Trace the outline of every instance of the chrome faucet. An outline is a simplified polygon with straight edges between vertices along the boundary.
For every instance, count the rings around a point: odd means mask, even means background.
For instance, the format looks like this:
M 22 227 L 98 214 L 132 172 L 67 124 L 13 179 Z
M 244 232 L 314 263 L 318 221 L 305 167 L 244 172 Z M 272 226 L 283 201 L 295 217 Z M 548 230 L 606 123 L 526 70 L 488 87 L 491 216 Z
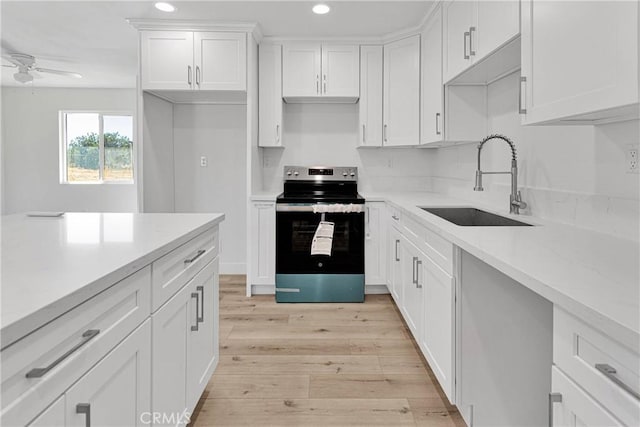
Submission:
M 510 139 L 505 136 L 497 134 L 493 134 L 486 137 L 478 144 L 478 164 L 476 174 L 476 179 L 474 191 L 483 191 L 482 180 L 482 174 L 510 174 L 511 178 L 510 213 L 515 214 L 519 214 L 519 210 L 527 207 L 526 203 L 522 201 L 520 192 L 517 188 L 517 170 L 516 149 L 514 144 Z M 487 142 L 492 139 L 500 139 L 508 143 L 511 149 L 512 155 L 511 166 L 511 170 L 507 172 L 483 172 L 481 169 L 481 152 L 484 145 Z

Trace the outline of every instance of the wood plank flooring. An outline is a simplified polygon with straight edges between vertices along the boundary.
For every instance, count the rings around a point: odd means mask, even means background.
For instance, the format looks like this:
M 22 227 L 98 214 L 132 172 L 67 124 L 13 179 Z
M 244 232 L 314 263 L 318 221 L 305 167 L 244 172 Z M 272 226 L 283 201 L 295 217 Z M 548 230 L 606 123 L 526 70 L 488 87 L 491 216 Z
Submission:
M 220 276 L 220 362 L 192 417 L 192 426 L 336 426 L 359 425 L 461 427 L 465 425 L 455 407 L 448 404 L 431 371 L 419 352 L 390 295 L 368 295 L 364 304 L 276 304 L 273 296 L 245 297 L 245 276 Z

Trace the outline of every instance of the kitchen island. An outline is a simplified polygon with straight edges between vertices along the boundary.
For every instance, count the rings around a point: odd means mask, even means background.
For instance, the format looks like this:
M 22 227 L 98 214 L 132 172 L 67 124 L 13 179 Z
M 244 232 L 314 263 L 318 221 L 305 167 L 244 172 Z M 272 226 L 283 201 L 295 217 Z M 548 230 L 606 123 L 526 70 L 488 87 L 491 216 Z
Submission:
M 1 324 L 2 400 L 1 425 L 66 425 L 91 423 L 104 425 L 185 424 L 218 361 L 218 225 L 224 218 L 223 214 L 66 213 L 59 217 L 30 217 L 20 213 L 2 218 L 2 305 Z

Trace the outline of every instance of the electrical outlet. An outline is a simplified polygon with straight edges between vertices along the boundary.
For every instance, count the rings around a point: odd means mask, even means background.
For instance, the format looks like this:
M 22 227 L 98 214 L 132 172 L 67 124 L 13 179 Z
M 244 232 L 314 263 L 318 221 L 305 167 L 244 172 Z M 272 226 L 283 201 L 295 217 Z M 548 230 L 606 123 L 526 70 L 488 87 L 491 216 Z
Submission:
M 639 174 L 640 172 L 639 158 L 638 155 L 639 150 L 637 146 L 629 146 L 626 155 L 626 159 L 627 173 L 635 174 Z
M 206 156 L 201 156 L 200 159 L 200 166 L 203 167 L 207 167 L 208 165 L 208 160 Z

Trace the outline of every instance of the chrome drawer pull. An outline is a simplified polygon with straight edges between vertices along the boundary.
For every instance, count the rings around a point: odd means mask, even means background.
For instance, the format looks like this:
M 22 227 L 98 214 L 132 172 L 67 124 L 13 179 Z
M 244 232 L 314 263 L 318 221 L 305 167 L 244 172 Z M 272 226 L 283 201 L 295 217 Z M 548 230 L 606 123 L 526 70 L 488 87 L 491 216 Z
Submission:
M 198 251 L 194 257 L 189 259 L 184 260 L 184 264 L 190 264 L 194 262 L 195 261 L 207 251 L 203 249 L 200 250 L 198 250 Z
M 85 331 L 82 335 L 83 340 L 70 349 L 61 356 L 46 367 L 42 368 L 35 368 L 26 373 L 26 378 L 39 378 L 43 376 L 67 358 L 76 351 L 86 344 L 92 339 L 100 333 L 99 329 Z
M 640 400 L 640 394 L 622 381 L 617 375 L 617 370 L 613 367 L 607 364 L 596 364 L 595 368 L 603 374 L 609 379 L 634 397 L 635 399 Z
M 200 294 L 196 292 L 192 293 L 191 292 L 191 297 L 196 299 L 196 324 L 191 326 L 191 331 L 198 331 L 199 327 L 200 317 L 199 312 L 200 302 L 199 300 Z
M 398 246 L 400 242 L 401 241 L 396 239 L 395 242 L 395 261 L 397 262 L 401 261 L 400 260 L 398 256 Z
M 84 414 L 85 416 L 85 427 L 91 427 L 91 425 L 90 404 L 86 403 L 76 404 L 76 414 Z
M 392 215 L 392 218 L 397 221 L 399 220 L 399 217 L 398 217 L 394 215 Z
M 418 259 L 417 258 L 416 265 L 416 283 L 415 283 L 417 288 L 422 288 L 422 284 L 419 283 L 419 278 L 420 266 L 422 265 L 422 261 Z
M 204 286 L 197 286 L 196 289 L 197 291 L 201 292 L 200 309 L 200 314 L 197 319 L 197 323 L 198 322 L 204 323 Z
M 467 39 L 471 37 L 470 34 L 470 32 L 464 32 L 463 38 L 464 42 L 463 47 L 463 53 L 464 59 L 470 59 L 470 57 L 471 56 L 467 55 Z
M 554 392 L 548 394 L 548 405 L 549 421 L 548 423 L 549 427 L 553 427 L 553 404 L 556 403 L 561 403 L 562 401 L 562 394 Z
M 412 272 L 412 283 L 416 285 L 417 288 L 417 270 L 416 266 L 417 266 L 418 257 L 413 257 Z

